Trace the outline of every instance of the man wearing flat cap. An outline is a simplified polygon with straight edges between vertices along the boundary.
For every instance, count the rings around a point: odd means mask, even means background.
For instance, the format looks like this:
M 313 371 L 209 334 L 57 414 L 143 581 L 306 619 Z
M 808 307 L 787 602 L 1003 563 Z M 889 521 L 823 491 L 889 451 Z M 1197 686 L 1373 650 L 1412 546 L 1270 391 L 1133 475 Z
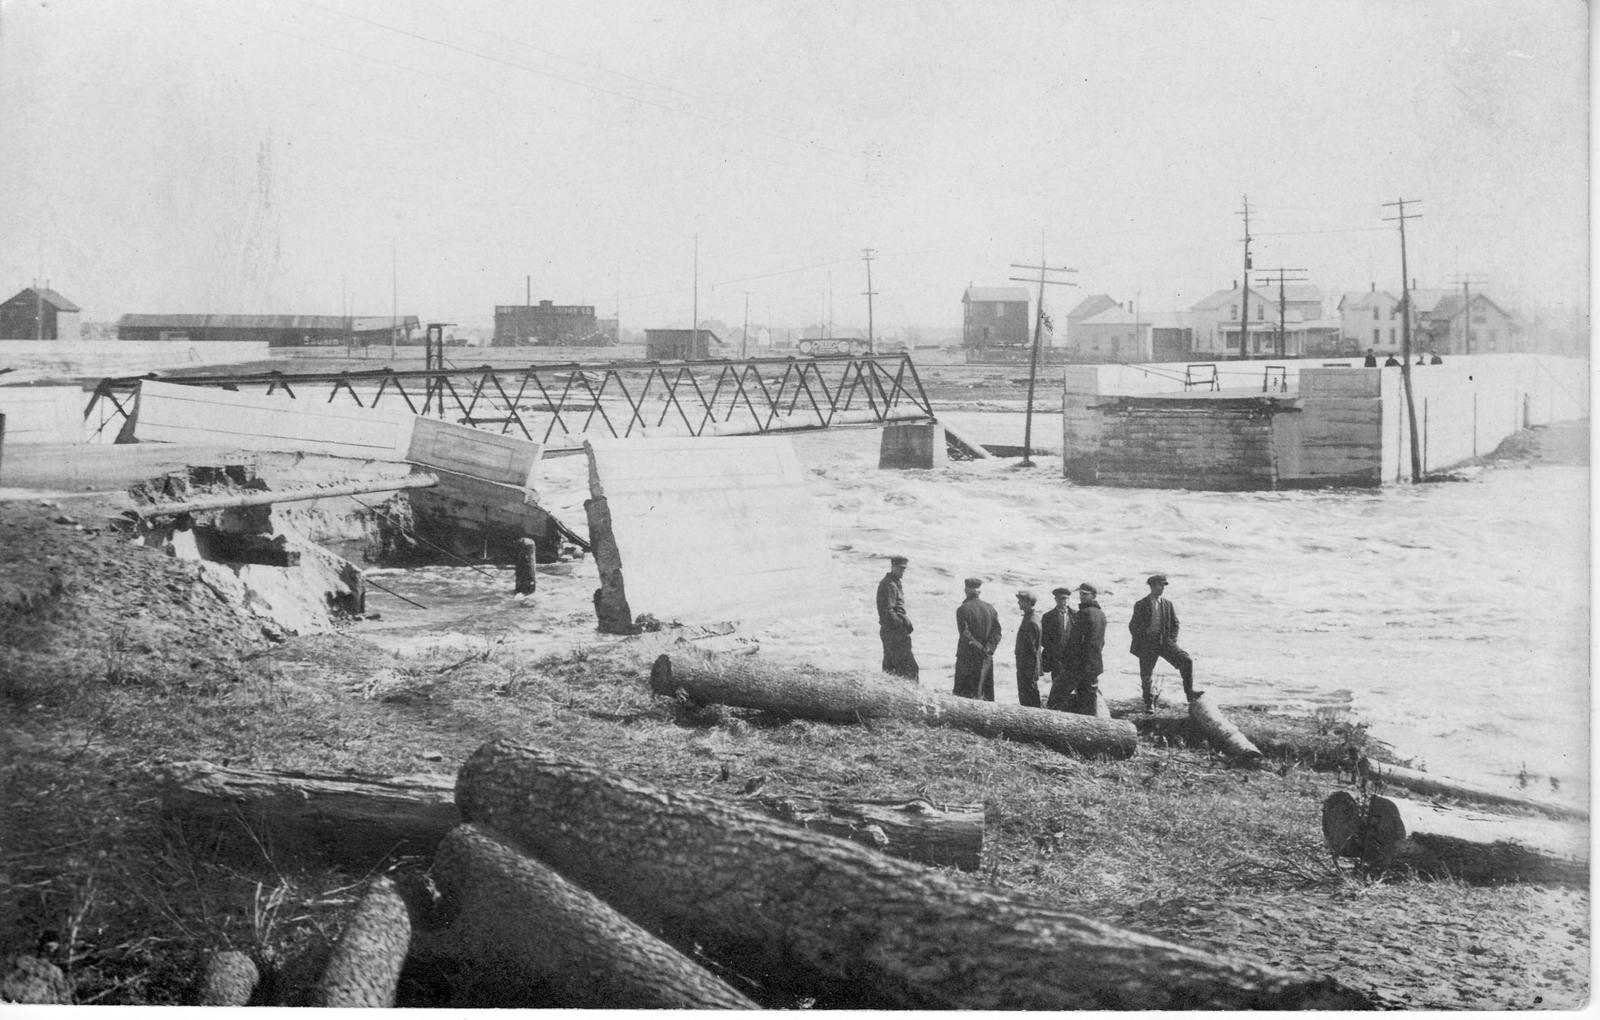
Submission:
M 1035 615 L 1036 597 L 1030 591 L 1018 591 L 1016 596 L 1021 617 L 1015 644 L 1016 680 L 1019 704 L 1025 707 L 1039 708 L 1041 704 L 1037 683 L 1040 672 L 1041 638 L 1040 627 Z
M 1066 660 L 1066 670 L 1072 681 L 1073 695 L 1069 711 L 1087 715 L 1096 715 L 1099 701 L 1098 679 L 1103 670 L 1103 649 L 1106 620 L 1097 600 L 1098 592 L 1094 585 L 1086 582 L 1078 585 L 1079 605 L 1073 616 L 1073 627 L 1064 656 Z
M 1163 659 L 1179 670 L 1186 699 L 1192 701 L 1198 696 L 1193 687 L 1193 666 L 1191 657 L 1177 644 L 1179 621 L 1174 607 L 1163 595 L 1169 581 L 1164 573 L 1155 573 L 1146 578 L 1151 593 L 1135 603 L 1129 627 L 1132 638 L 1130 653 L 1138 657 L 1143 701 L 1146 713 L 1155 708 L 1151 674 L 1158 659 Z
M 914 628 L 905 610 L 902 580 L 908 561 L 907 557 L 900 555 L 890 556 L 890 571 L 880 580 L 877 590 L 876 601 L 883 652 L 882 672 L 904 677 L 915 683 L 919 678 L 919 666 L 913 654 L 910 636 Z
M 1065 653 L 1073 627 L 1073 611 L 1070 604 L 1071 588 L 1057 587 L 1051 591 L 1055 601 L 1055 608 L 1045 613 L 1041 620 L 1041 669 L 1051 672 L 1052 684 L 1045 707 L 1060 711 L 1068 711 L 1073 691 L 1073 683 L 1068 674 Z
M 964 581 L 965 598 L 956 611 L 958 638 L 955 669 L 954 695 L 989 701 L 994 701 L 993 678 L 993 655 L 1000 642 L 1002 631 L 997 612 L 993 606 L 979 597 L 982 580 L 970 577 Z

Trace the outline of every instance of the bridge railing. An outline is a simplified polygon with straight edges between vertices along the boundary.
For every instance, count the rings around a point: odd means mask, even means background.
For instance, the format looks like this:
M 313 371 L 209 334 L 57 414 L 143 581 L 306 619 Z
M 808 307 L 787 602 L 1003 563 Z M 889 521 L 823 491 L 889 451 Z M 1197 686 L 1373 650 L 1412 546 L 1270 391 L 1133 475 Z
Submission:
M 909 353 L 893 355 L 836 356 L 641 362 L 577 362 L 509 367 L 491 366 L 292 373 L 278 372 L 108 378 L 99 381 L 84 412 L 86 421 L 97 423 L 95 438 L 116 434 L 133 415 L 132 395 L 143 378 L 190 386 L 205 386 L 332 403 L 400 409 L 556 446 L 575 445 L 586 435 L 601 434 L 620 438 L 652 434 L 689 435 L 763 433 L 933 418 L 932 409 Z

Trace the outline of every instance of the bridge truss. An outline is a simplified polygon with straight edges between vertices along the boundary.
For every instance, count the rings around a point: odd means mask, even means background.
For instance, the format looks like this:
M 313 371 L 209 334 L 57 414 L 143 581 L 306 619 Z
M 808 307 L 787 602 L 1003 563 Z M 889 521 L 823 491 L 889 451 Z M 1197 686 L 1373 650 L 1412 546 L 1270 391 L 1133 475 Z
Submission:
M 894 355 L 832 356 L 700 361 L 566 363 L 508 368 L 491 366 L 297 373 L 274 372 L 108 378 L 99 381 L 84 412 L 98 441 L 117 434 L 134 414 L 134 395 L 143 379 L 334 403 L 398 409 L 525 438 L 552 447 L 577 446 L 585 435 L 631 436 L 757 434 L 898 421 L 933 420 L 934 414 L 909 353 Z

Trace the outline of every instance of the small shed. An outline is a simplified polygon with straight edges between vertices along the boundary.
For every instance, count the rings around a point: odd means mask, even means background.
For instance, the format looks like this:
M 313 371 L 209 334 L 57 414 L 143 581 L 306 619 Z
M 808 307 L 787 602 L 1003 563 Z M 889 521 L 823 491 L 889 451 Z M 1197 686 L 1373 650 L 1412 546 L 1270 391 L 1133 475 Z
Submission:
M 81 337 L 80 307 L 48 287 L 27 287 L 0 305 L 0 340 L 45 340 L 74 342 Z
M 652 360 L 705 360 L 711 358 L 714 349 L 724 347 L 723 343 L 710 329 L 645 329 L 646 358 Z

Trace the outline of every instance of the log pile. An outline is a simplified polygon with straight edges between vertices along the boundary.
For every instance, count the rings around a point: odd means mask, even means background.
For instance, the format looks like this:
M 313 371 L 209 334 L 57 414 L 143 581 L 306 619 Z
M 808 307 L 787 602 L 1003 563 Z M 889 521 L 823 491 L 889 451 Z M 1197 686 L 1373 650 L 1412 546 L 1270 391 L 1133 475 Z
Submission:
M 1476 884 L 1516 881 L 1587 886 L 1589 878 L 1588 826 L 1558 820 L 1493 814 L 1483 811 L 1373 794 L 1364 802 L 1341 790 L 1326 798 L 1321 815 L 1326 846 L 1334 856 L 1353 859 L 1371 873 L 1410 872 L 1425 876 L 1447 876 Z
M 865 1008 L 1022 1009 L 1357 1008 L 1372 1006 L 1371 999 L 1330 979 L 1279 971 L 1242 958 L 1202 952 L 1038 905 L 1028 896 L 983 889 L 710 797 L 668 791 L 512 741 L 496 740 L 476 751 L 458 774 L 457 802 L 465 822 L 483 826 L 573 884 L 593 890 L 606 904 L 687 954 L 697 951 L 770 992 L 813 998 L 817 1003 Z
M 1129 758 L 1136 750 L 1138 733 L 1128 721 L 1022 707 L 940 694 L 885 681 L 878 676 L 800 671 L 752 659 L 695 661 L 687 657 L 662 655 L 653 663 L 650 686 L 658 694 L 683 697 L 700 704 L 714 703 L 833 723 L 858 723 L 871 719 L 890 719 L 956 728 L 986 736 L 1045 746 L 1055 750 L 1084 757 Z

